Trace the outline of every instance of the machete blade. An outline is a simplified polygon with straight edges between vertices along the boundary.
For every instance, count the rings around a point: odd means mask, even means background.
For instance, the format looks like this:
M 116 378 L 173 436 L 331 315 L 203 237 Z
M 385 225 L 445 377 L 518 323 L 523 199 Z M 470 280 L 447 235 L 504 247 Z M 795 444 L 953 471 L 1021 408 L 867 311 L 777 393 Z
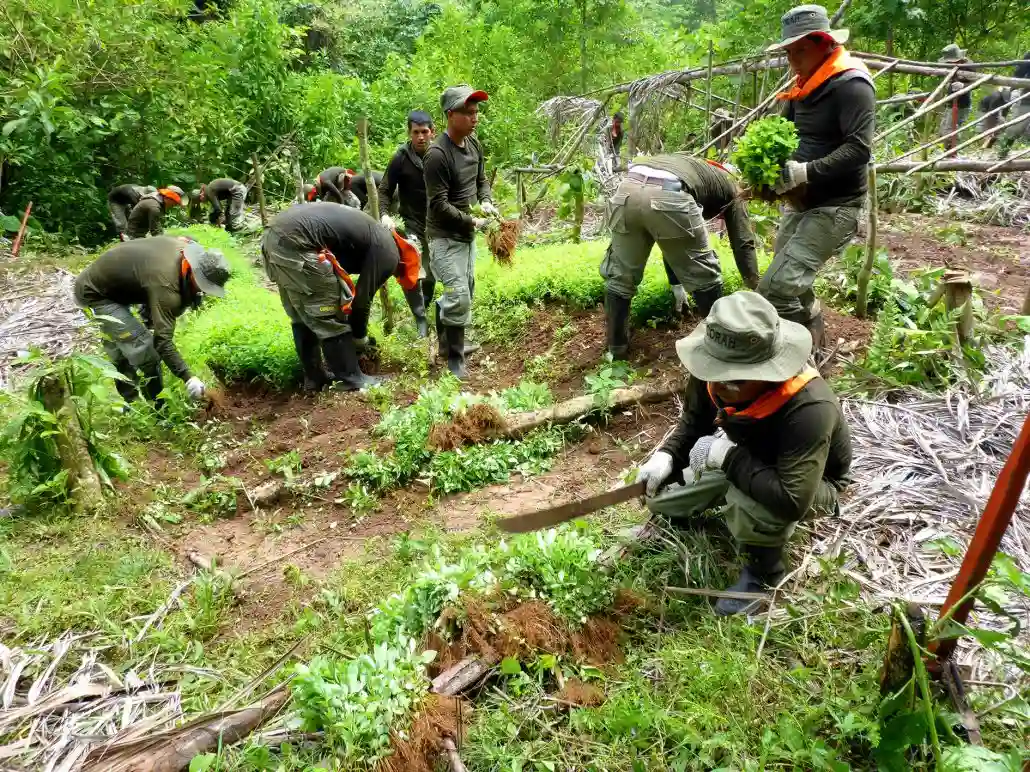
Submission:
M 643 495 L 645 491 L 645 482 L 638 482 L 583 499 L 541 510 L 517 515 L 498 521 L 497 525 L 501 530 L 512 533 L 523 533 L 553 526 L 593 512 L 611 505 L 623 502 Z

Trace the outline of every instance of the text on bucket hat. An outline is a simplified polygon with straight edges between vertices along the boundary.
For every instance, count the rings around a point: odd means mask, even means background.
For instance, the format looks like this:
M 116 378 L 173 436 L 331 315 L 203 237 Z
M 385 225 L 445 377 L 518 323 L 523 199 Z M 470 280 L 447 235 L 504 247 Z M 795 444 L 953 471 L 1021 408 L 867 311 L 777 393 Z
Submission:
M 813 33 L 824 33 L 838 43 L 843 43 L 847 41 L 850 34 L 848 29 L 833 30 L 826 10 L 822 5 L 800 5 L 790 10 L 781 17 L 781 40 L 765 49 L 769 51 L 781 49 Z
M 715 301 L 705 322 L 701 323 L 686 337 L 677 342 L 676 349 L 682 362 L 691 375 L 708 382 L 747 380 L 782 382 L 794 376 L 808 360 L 812 346 L 811 334 L 803 325 L 781 319 L 770 302 L 755 292 L 741 291 Z

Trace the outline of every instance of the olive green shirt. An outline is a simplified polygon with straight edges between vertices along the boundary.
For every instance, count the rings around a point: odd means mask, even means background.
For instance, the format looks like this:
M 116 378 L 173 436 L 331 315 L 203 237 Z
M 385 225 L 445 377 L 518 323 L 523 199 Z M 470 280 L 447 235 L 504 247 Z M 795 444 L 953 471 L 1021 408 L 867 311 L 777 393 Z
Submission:
M 142 239 L 149 234 L 156 236 L 163 234 L 163 224 L 164 206 L 163 202 L 153 195 L 143 197 L 133 208 L 128 218 L 127 236 L 131 239 Z
M 189 307 L 189 300 L 184 298 L 184 293 L 189 291 L 182 276 L 183 241 L 175 237 L 160 236 L 153 238 L 126 242 L 117 245 L 101 255 L 78 276 L 75 283 L 75 299 L 81 305 L 87 307 L 99 302 L 110 301 L 127 307 L 142 304 L 148 306 L 153 325 L 154 348 L 172 373 L 185 381 L 191 377 L 190 370 L 175 346 L 173 338 L 177 318 Z

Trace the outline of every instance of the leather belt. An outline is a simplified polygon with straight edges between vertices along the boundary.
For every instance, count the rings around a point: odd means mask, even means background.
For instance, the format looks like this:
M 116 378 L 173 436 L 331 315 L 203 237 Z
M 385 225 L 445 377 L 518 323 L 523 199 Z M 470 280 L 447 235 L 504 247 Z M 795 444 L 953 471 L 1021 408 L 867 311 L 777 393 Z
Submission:
M 681 181 L 664 178 L 652 177 L 630 171 L 627 176 L 628 179 L 638 182 L 646 186 L 658 187 L 666 191 L 678 192 L 683 190 L 683 185 Z

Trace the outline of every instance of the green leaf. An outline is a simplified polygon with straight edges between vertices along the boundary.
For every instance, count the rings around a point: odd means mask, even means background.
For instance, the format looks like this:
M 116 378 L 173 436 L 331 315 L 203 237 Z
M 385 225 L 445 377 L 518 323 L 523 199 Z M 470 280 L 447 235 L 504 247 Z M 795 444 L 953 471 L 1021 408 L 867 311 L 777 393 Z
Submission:
M 517 658 L 508 656 L 501 660 L 500 667 L 501 673 L 504 675 L 516 675 L 522 672 L 521 664 Z
M 207 772 L 212 769 L 218 760 L 217 755 L 212 753 L 206 753 L 194 757 L 191 761 L 188 768 L 189 772 Z

